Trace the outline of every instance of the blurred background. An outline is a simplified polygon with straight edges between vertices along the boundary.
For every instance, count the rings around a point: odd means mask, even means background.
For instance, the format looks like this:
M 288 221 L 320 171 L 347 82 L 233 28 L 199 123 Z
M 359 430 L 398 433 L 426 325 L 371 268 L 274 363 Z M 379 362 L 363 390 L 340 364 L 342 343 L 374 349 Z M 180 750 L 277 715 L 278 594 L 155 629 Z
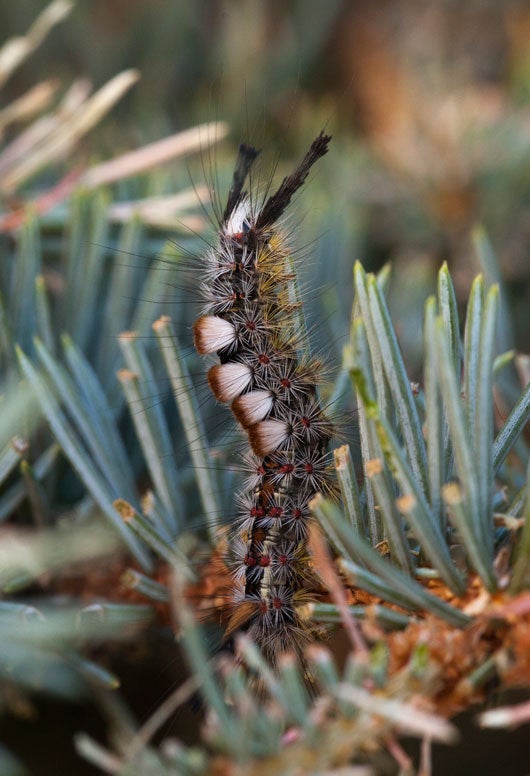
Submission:
M 230 125 L 229 141 L 215 151 L 215 165 L 222 170 L 229 168 L 238 141 L 244 138 L 264 148 L 266 157 L 286 168 L 323 126 L 334 135 L 332 150 L 303 199 L 303 242 L 318 238 L 315 251 L 323 285 L 338 279 L 339 307 L 347 315 L 351 260 L 360 257 L 368 269 L 378 269 L 385 261 L 393 262 L 396 314 L 420 304 L 439 264 L 447 259 L 464 295 L 477 266 L 469 240 L 472 228 L 482 223 L 498 253 L 513 312 L 517 319 L 517 344 L 528 351 L 530 326 L 529 259 L 530 223 L 528 213 L 530 178 L 528 173 L 530 76 L 530 4 L 524 0 L 471 0 L 467 2 L 367 1 L 236 2 L 143 0 L 78 3 L 66 23 L 59 25 L 7 84 L 4 97 L 19 94 L 44 75 L 67 80 L 83 74 L 99 86 L 123 68 L 139 68 L 142 77 L 93 134 L 84 139 L 83 153 L 102 156 L 132 148 L 193 124 L 222 119 Z M 25 0 L 0 5 L 0 20 L 4 38 L 25 31 L 44 3 Z M 191 165 L 196 184 L 204 177 L 198 164 Z M 339 317 L 335 331 L 345 330 Z M 201 165 L 212 166 L 211 155 Z
M 323 126 L 335 136 L 330 154 L 314 175 L 311 187 L 302 197 L 303 242 L 317 240 L 312 255 L 323 287 L 334 288 L 333 299 L 324 299 L 330 314 L 339 308 L 325 340 L 344 332 L 351 296 L 351 261 L 359 257 L 371 271 L 391 260 L 395 269 L 391 297 L 397 314 L 418 310 L 442 260 L 448 260 L 463 297 L 478 266 L 471 243 L 471 229 L 482 223 L 497 252 L 516 322 L 517 346 L 528 351 L 530 334 L 530 241 L 528 156 L 530 140 L 530 4 L 524 0 L 419 1 L 363 0 L 244 2 L 146 0 L 78 3 L 70 16 L 11 78 L 4 94 L 15 97 L 43 76 L 67 80 L 84 75 L 99 86 L 123 68 L 139 68 L 141 78 L 96 130 L 85 138 L 79 153 L 99 157 L 138 146 L 199 122 L 225 120 L 230 126 L 229 140 L 189 168 L 196 185 L 212 172 L 213 158 L 224 182 L 241 138 L 257 144 L 284 172 Z M 0 21 L 4 37 L 23 32 L 44 4 L 35 0 L 0 5 Z M 417 327 L 405 326 L 402 335 L 410 337 L 410 366 L 417 369 Z
M 448 261 L 462 306 L 474 275 L 482 269 L 492 282 L 500 271 L 511 330 L 505 344 L 530 351 L 530 0 L 377 0 L 226 0 L 80 0 L 6 80 L 2 89 L 2 108 L 11 105 L 38 82 L 53 79 L 52 105 L 59 102 L 75 79 L 89 79 L 96 91 L 122 70 L 137 68 L 141 77 L 91 130 L 78 138 L 72 148 L 38 169 L 17 188 L 2 190 L 2 209 L 7 215 L 75 172 L 205 122 L 226 121 L 230 131 L 220 143 L 154 170 L 155 183 L 146 177 L 115 183 L 112 202 L 205 185 L 223 200 L 240 140 L 263 147 L 262 186 L 288 172 L 322 128 L 334 136 L 330 151 L 312 172 L 311 179 L 298 198 L 292 238 L 301 255 L 300 270 L 315 347 L 327 351 L 332 373 L 337 371 L 348 332 L 352 300 L 352 266 L 357 258 L 372 272 L 391 262 L 390 304 L 411 377 L 421 376 L 421 323 L 425 298 L 435 287 L 438 266 Z M 75 712 L 61 702 L 35 701 L 37 707 L 25 707 L 17 697 L 19 715 L 3 720 L 3 739 L 38 774 L 96 773 L 63 744 L 80 728 L 104 737 L 103 717 L 81 704 Z M 111 658 L 109 662 L 122 678 L 134 663 L 144 661 L 145 680 L 125 683 L 127 698 L 142 720 L 153 711 L 167 687 L 180 681 L 170 632 L 152 654 L 145 643 Z M 57 242 L 68 217 L 60 208 L 44 213 L 40 237 L 48 266 L 46 282 L 51 295 L 60 295 Z M 0 3 L 1 41 L 25 34 L 47 4 L 38 0 Z M 51 340 L 66 328 L 94 364 L 110 395 L 115 396 L 115 351 L 104 357 L 94 331 L 74 330 L 62 321 Z M 178 218 L 172 229 L 153 220 L 140 260 L 155 254 L 170 236 L 196 254 L 201 246 Z M 195 307 L 178 308 L 177 292 L 168 294 L 161 309 L 154 304 L 141 312 L 148 326 L 161 311 L 173 316 L 188 350 Z M 64 476 L 64 467 L 50 486 L 53 505 L 76 505 L 84 490 L 73 476 Z M 108 250 L 105 268 L 139 266 L 133 250 L 119 254 L 114 231 L 99 238 Z M 24 125 L 17 120 L 3 130 L 2 143 L 8 148 Z M 1 241 L 7 256 L 18 239 L 6 220 Z M 460 749 L 461 773 L 473 772 L 473 747 L 468 762 Z M 499 263 L 486 260 L 483 227 Z M 107 326 L 104 346 L 125 327 L 122 318 L 113 332 Z M 22 345 L 31 353 L 33 331 L 25 326 Z M 142 301 L 139 283 L 129 289 L 131 304 Z M 29 520 L 23 509 L 8 516 L 24 526 Z M 186 289 L 196 285 L 196 276 L 188 271 L 181 280 Z M 0 272 L 5 291 L 11 281 L 4 267 Z M 44 762 L 51 747 L 58 762 Z M 31 735 L 33 758 L 27 753 L 27 735 Z M 39 717 L 53 724 L 30 724 Z M 165 280 L 174 289 L 182 282 Z

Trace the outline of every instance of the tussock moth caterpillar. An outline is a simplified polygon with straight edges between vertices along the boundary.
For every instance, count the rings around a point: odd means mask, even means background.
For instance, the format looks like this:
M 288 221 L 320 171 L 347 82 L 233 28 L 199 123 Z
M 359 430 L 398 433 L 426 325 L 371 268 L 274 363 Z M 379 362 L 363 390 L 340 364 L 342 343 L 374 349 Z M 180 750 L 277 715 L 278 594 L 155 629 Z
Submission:
M 208 382 L 216 400 L 230 405 L 235 418 L 245 432 L 250 448 L 247 458 L 249 476 L 238 502 L 239 509 L 231 529 L 229 566 L 232 573 L 233 592 L 228 634 L 244 626 L 273 663 L 286 649 L 300 652 L 310 636 L 310 629 L 302 613 L 312 575 L 307 548 L 309 502 L 316 492 L 334 492 L 327 449 L 334 428 L 324 413 L 315 388 L 320 364 L 303 354 L 305 343 L 299 317 L 299 303 L 292 290 L 293 275 L 288 244 L 279 221 L 314 163 L 327 152 L 330 138 L 322 132 L 313 142 L 298 167 L 284 179 L 276 192 L 260 203 L 244 189 L 247 177 L 259 151 L 245 144 L 241 144 L 226 205 L 219 227 L 218 244 L 205 254 L 206 265 L 201 288 L 205 303 L 203 314 L 194 324 L 194 342 L 199 355 L 217 355 L 220 361 L 209 369 Z

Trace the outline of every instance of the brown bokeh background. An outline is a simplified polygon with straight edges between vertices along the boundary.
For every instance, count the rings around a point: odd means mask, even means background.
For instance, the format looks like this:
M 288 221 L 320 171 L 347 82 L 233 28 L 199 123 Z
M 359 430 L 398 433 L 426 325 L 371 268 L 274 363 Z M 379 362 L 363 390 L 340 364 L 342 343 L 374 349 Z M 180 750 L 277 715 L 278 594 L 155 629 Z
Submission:
M 473 276 L 482 268 L 494 280 L 494 270 L 482 267 L 471 237 L 477 225 L 484 227 L 494 249 L 505 291 L 507 325 L 519 350 L 530 351 L 530 0 L 325 0 L 225 0 L 79 0 L 72 14 L 13 76 L 2 92 L 6 102 L 17 97 L 42 78 L 56 77 L 67 82 L 82 75 L 99 87 L 124 68 L 139 68 L 142 78 L 95 131 L 84 138 L 76 153 L 80 159 L 106 158 L 201 122 L 222 118 L 231 125 L 231 137 L 216 150 L 215 167 L 221 181 L 229 174 L 237 142 L 243 138 L 263 147 L 269 161 L 297 158 L 323 125 L 334 135 L 333 147 L 301 198 L 300 245 L 312 244 L 310 268 L 301 267 L 304 281 L 317 291 L 318 302 L 308 304 L 311 324 L 325 312 L 315 338 L 338 361 L 352 306 L 352 262 L 359 257 L 370 271 L 390 262 L 394 265 L 389 301 L 412 376 L 420 368 L 422 303 L 434 287 L 440 262 L 448 260 L 463 305 Z M 44 4 L 39 0 L 14 0 L 0 4 L 2 38 L 24 33 Z M 70 712 L 42 700 L 41 719 L 49 715 L 62 730 L 61 741 L 92 724 L 97 737 L 100 723 L 75 707 Z M 44 734 L 41 750 L 36 742 L 36 773 L 94 773 L 67 752 L 57 752 L 58 762 L 48 772 L 42 760 L 50 739 Z M 471 748 L 447 754 L 446 768 L 456 774 L 476 772 L 474 758 L 483 741 L 469 738 Z M 147 661 L 144 686 L 152 685 L 146 715 L 154 708 L 166 682 L 175 682 Z M 494 748 L 479 773 L 500 773 L 508 764 L 500 746 Z M 6 730 L 15 751 L 23 751 L 24 723 L 9 722 Z M 196 181 L 212 173 L 212 159 L 190 162 L 189 174 Z M 509 764 L 511 774 L 528 772 L 527 764 Z M 142 706 L 127 678 L 131 703 Z

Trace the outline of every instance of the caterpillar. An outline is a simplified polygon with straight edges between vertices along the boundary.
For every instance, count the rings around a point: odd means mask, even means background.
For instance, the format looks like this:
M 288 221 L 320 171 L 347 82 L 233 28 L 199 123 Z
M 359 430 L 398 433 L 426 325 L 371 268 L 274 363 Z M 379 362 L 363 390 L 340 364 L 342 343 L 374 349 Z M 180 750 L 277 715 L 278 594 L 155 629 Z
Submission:
M 244 187 L 259 150 L 241 143 L 224 212 L 220 220 L 217 244 L 205 253 L 201 291 L 206 304 L 194 327 L 194 346 L 200 355 L 217 355 L 219 362 L 210 367 L 206 378 L 217 401 L 230 405 L 233 415 L 248 439 L 249 449 L 245 459 L 249 474 L 242 492 L 237 499 L 238 512 L 231 527 L 228 560 L 233 588 L 227 636 L 244 627 L 273 664 L 285 650 L 301 653 L 312 633 L 305 612 L 313 575 L 307 548 L 308 529 L 310 521 L 309 502 L 316 492 L 335 492 L 327 450 L 334 430 L 321 405 L 317 392 L 321 363 L 305 353 L 305 333 L 300 321 L 300 302 L 293 293 L 294 277 L 289 246 L 281 220 L 295 193 L 301 188 L 313 164 L 327 152 L 331 137 L 321 132 L 310 146 L 300 164 L 282 182 L 276 192 L 261 202 Z

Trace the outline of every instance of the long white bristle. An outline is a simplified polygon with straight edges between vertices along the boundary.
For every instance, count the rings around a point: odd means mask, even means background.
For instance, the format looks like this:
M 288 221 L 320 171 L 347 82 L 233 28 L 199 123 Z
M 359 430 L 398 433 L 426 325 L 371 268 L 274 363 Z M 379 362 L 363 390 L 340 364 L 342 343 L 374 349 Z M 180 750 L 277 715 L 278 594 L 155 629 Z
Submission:
M 218 401 L 224 403 L 230 403 L 244 391 L 251 382 L 253 374 L 251 368 L 244 364 L 237 362 L 215 365 L 208 370 L 208 380 L 211 390 Z
M 218 316 L 203 316 L 194 323 L 194 339 L 196 350 L 202 355 L 213 353 L 228 347 L 234 343 L 236 339 L 236 330 L 234 325 L 228 321 Z

